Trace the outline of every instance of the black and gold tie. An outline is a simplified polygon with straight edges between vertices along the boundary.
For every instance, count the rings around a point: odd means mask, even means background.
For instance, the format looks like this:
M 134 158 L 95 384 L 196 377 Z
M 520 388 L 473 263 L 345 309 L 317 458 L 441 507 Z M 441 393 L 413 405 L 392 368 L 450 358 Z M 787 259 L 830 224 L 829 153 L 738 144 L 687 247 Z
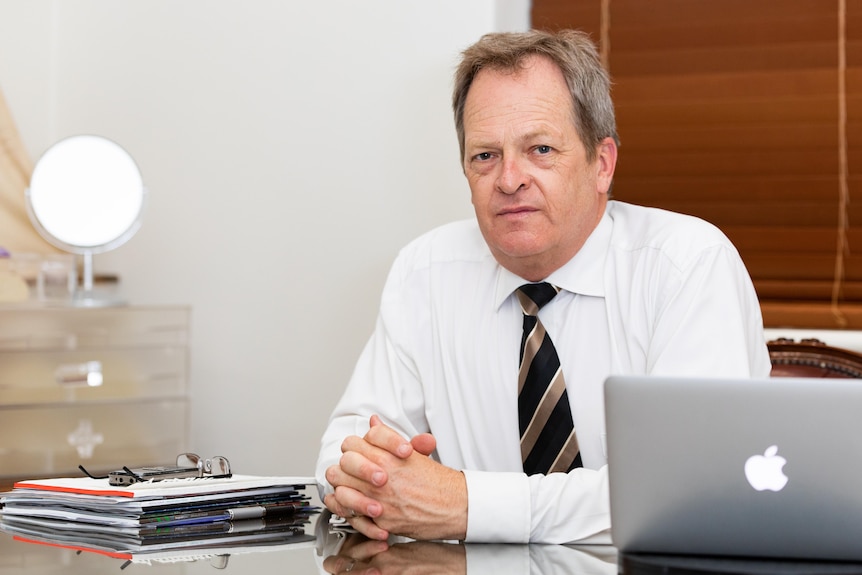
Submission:
M 568 471 L 582 465 L 578 444 L 559 358 L 552 342 L 538 318 L 538 311 L 558 294 L 560 289 L 548 283 L 524 284 L 516 292 L 524 314 L 518 386 L 519 426 L 522 458 L 524 470 L 528 475 Z

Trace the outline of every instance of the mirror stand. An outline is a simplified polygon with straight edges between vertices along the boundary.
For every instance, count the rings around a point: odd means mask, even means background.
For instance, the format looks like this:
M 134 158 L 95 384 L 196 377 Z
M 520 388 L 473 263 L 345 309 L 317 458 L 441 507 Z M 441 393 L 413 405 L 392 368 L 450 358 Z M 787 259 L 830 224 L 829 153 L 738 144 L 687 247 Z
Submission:
M 85 251 L 80 254 L 82 257 L 82 276 L 80 286 L 76 286 L 72 296 L 72 305 L 79 307 L 106 307 L 127 305 L 126 301 L 112 294 L 99 290 L 95 288 L 93 265 L 93 251 Z
M 83 135 L 69 137 L 51 146 L 36 163 L 26 195 L 28 213 L 38 232 L 49 242 L 57 247 L 83 256 L 83 283 L 80 290 L 76 285 L 70 304 L 78 306 L 93 307 L 121 305 L 125 303 L 114 296 L 94 289 L 93 255 L 118 247 L 130 239 L 139 229 L 146 198 L 146 192 L 137 166 L 131 156 L 115 142 L 97 136 Z

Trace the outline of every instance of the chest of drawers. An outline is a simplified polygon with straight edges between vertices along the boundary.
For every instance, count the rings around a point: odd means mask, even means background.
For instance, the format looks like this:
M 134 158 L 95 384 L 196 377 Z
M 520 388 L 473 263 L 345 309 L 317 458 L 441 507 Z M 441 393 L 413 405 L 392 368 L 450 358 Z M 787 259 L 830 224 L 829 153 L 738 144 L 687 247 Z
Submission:
M 18 306 L 0 306 L 0 480 L 80 474 L 79 464 L 95 474 L 119 468 L 171 463 L 177 454 L 187 450 L 188 422 L 188 350 L 190 311 L 187 307 L 145 307 L 127 306 L 96 308 Z

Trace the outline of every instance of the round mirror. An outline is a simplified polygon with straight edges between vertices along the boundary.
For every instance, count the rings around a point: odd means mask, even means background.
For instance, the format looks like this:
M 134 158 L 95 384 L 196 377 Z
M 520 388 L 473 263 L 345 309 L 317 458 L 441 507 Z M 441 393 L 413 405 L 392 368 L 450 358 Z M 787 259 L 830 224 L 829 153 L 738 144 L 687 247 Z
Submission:
M 83 296 L 89 300 L 93 288 L 92 255 L 116 248 L 133 236 L 140 226 L 146 195 L 139 169 L 131 156 L 121 147 L 112 141 L 98 136 L 82 135 L 64 139 L 50 147 L 36 163 L 26 195 L 28 212 L 35 227 L 46 240 L 64 250 L 84 255 Z

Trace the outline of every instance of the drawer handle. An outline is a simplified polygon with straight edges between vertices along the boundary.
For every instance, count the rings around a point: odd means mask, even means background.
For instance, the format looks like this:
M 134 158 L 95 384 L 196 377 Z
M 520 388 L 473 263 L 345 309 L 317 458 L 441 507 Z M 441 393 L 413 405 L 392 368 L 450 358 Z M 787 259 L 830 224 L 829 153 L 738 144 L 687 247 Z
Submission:
M 55 379 L 60 386 L 69 387 L 81 387 L 85 386 L 96 387 L 103 385 L 103 380 L 102 365 L 100 361 L 87 361 L 87 362 L 71 364 L 62 364 L 57 367 L 54 373 Z

